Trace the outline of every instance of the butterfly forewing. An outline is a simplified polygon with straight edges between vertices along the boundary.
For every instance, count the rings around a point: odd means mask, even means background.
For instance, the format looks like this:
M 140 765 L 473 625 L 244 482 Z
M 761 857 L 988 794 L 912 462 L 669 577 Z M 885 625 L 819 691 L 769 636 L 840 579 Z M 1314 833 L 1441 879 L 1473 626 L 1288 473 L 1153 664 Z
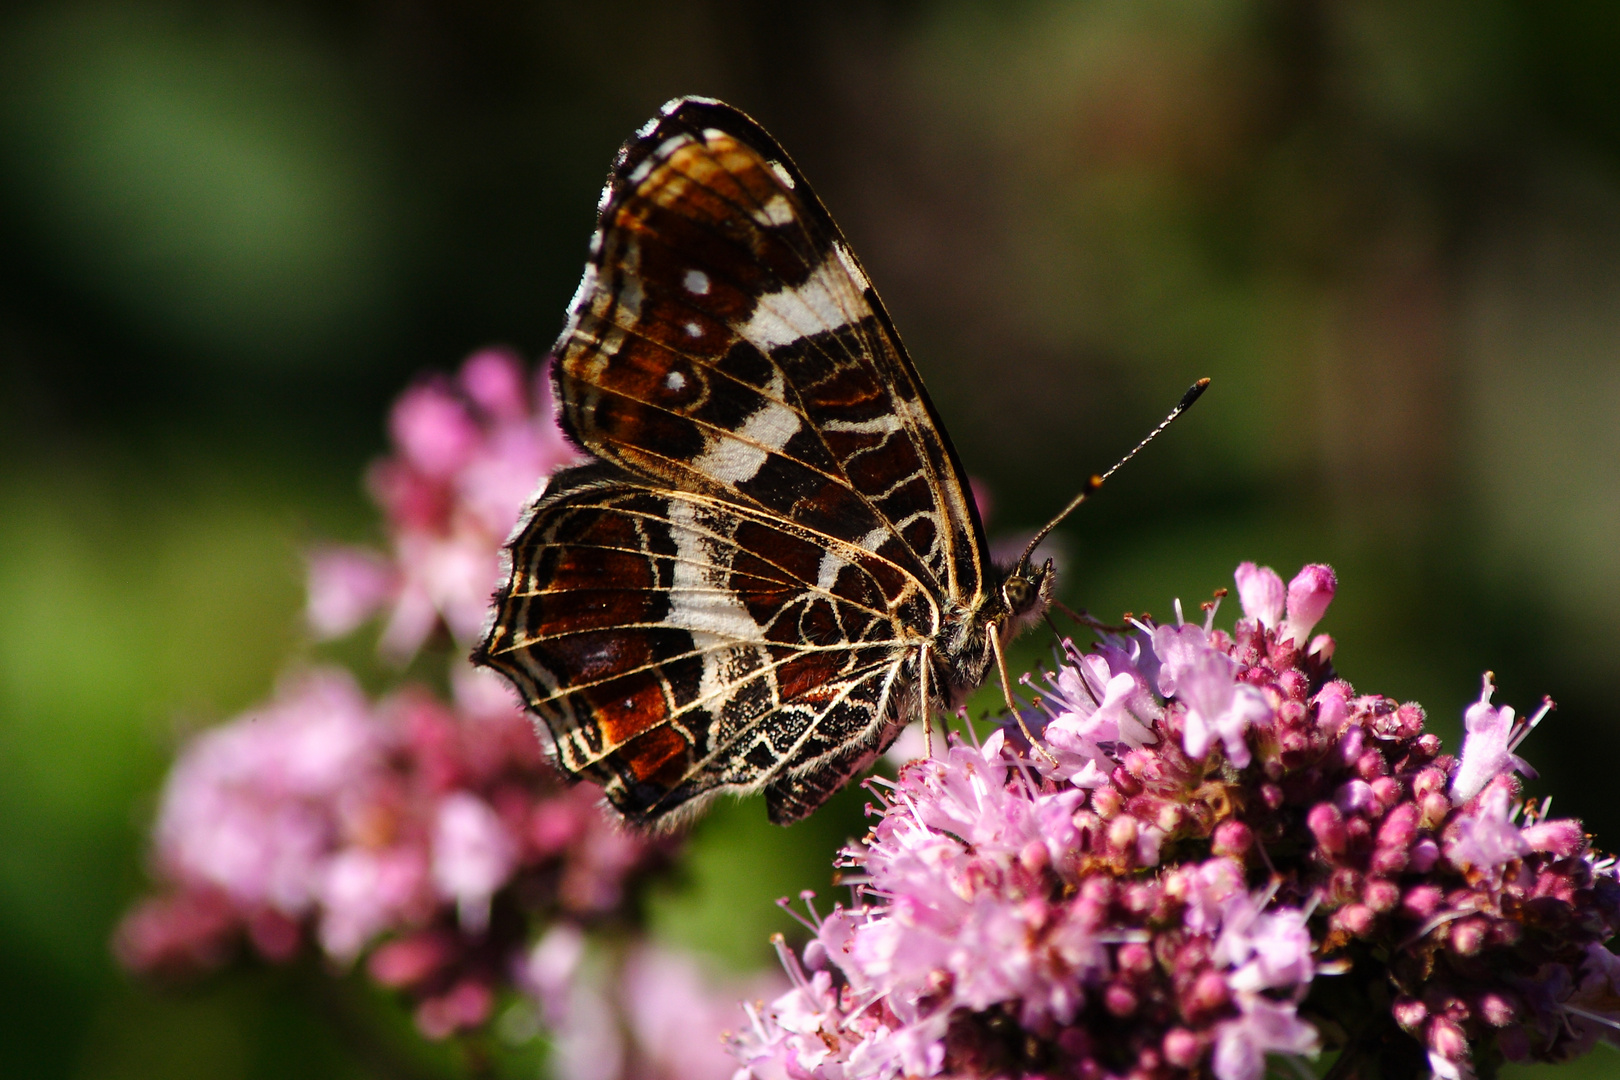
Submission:
M 837 535 L 883 544 L 938 596 L 974 594 L 983 575 L 975 524 L 958 466 L 877 296 L 830 217 L 779 146 L 753 122 L 727 106 L 690 100 L 678 103 L 622 153 L 609 183 L 592 261 L 559 347 L 558 381 L 568 428 L 591 452 L 678 487 L 710 491 Z
M 875 293 L 830 217 L 781 149 L 748 117 L 715 101 L 674 101 L 623 149 L 608 182 L 585 276 L 556 349 L 556 382 L 566 431 L 602 462 L 559 474 L 516 532 L 493 627 L 477 659 L 509 675 L 550 729 L 563 767 L 601 782 L 610 800 L 633 821 L 654 822 L 717 791 L 766 788 L 772 820 L 789 821 L 808 813 L 869 759 L 916 705 L 919 658 L 951 612 L 977 603 L 987 563 L 982 532 L 953 452 Z

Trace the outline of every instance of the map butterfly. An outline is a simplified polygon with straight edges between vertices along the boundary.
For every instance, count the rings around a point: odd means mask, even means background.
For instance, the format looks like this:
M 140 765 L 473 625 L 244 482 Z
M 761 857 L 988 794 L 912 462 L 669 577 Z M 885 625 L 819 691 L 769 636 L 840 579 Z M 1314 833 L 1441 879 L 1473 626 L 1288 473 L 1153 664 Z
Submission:
M 691 97 L 672 100 L 620 150 L 605 188 L 587 266 L 555 351 L 554 380 L 564 432 L 596 460 L 555 474 L 513 533 L 492 626 L 473 659 L 505 675 L 548 728 L 562 769 L 600 784 L 612 805 L 633 823 L 667 825 L 684 819 L 717 793 L 765 790 L 769 819 L 784 825 L 808 815 L 887 746 L 907 721 L 954 708 L 986 679 L 1006 638 L 1044 611 L 1053 593 L 1052 563 L 1033 566 L 1029 550 L 1010 571 L 996 571 L 962 468 L 882 303 L 833 220 L 781 147 L 750 117 L 716 100 Z

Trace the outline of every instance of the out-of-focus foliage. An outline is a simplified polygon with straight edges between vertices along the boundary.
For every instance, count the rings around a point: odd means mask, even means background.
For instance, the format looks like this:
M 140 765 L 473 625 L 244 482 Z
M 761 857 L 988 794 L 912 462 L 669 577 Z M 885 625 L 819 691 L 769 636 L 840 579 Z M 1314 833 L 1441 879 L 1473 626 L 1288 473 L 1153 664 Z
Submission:
M 993 532 L 1031 526 L 1128 445 L 1200 374 L 1216 382 L 1196 411 L 1067 526 L 1066 598 L 1102 614 L 1208 596 L 1238 561 L 1333 563 L 1348 586 L 1331 622 L 1355 681 L 1424 701 L 1451 732 L 1488 664 L 1509 701 L 1559 700 L 1532 753 L 1561 809 L 1614 837 L 1612 659 L 1620 553 L 1620 18 L 1607 3 L 1162 2 L 573 4 L 501 1 L 476 5 L 29 0 L 0 13 L 0 729 L 0 1073 L 46 1077 L 431 1076 L 478 1062 L 397 1056 L 402 1020 L 359 995 L 340 1009 L 294 975 L 227 980 L 176 998 L 147 998 L 112 972 L 105 938 L 142 881 L 143 835 L 175 736 L 264 698 L 299 635 L 299 548 L 318 537 L 369 541 L 360 469 L 383 446 L 385 406 L 412 376 L 499 341 L 536 356 L 550 344 L 582 263 L 596 190 L 615 145 L 670 95 L 715 93 L 756 114 L 796 155 L 872 270 L 969 467 L 997 496 Z M 688 884 L 652 915 L 664 934 L 742 967 L 763 961 L 773 897 L 824 879 L 830 848 L 862 821 L 855 796 L 797 832 L 768 830 L 759 805 L 724 806 L 699 831 Z

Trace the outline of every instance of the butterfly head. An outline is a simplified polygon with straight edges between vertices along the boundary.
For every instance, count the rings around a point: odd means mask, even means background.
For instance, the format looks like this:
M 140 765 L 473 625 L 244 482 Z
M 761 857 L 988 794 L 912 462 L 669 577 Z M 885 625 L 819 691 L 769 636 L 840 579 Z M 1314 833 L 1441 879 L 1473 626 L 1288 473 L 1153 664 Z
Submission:
M 1001 599 L 1005 609 L 1006 626 L 1010 633 L 1014 633 L 1043 614 L 1051 602 L 1055 585 L 1054 563 L 1050 558 L 1038 567 L 1025 555 L 1008 573 L 1001 585 Z

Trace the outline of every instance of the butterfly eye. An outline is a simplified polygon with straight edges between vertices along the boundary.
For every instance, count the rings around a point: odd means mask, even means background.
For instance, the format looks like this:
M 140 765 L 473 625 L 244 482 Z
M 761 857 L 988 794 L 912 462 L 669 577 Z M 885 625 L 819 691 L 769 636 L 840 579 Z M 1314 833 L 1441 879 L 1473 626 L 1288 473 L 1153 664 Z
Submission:
M 1011 610 L 1015 613 L 1020 613 L 1028 607 L 1034 594 L 1034 588 L 1032 582 L 1021 576 L 1012 576 L 1007 579 L 1003 586 L 1004 597 Z

